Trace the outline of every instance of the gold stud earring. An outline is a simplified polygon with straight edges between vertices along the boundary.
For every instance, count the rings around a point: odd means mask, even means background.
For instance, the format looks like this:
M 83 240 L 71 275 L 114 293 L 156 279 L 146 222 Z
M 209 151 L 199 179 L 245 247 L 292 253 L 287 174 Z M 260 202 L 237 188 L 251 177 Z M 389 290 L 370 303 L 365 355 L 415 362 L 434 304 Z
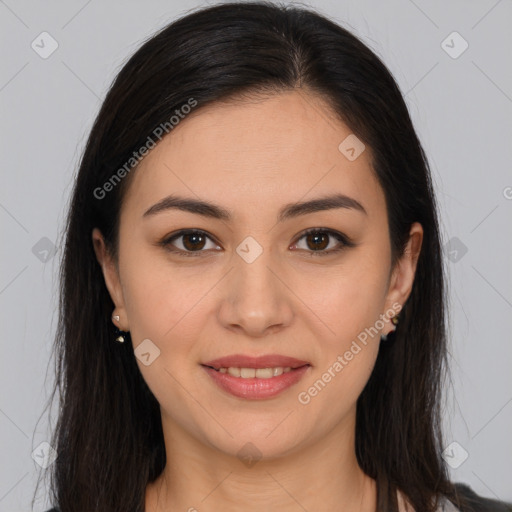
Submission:
M 392 343 L 394 341 L 396 333 L 396 326 L 398 325 L 399 321 L 399 313 L 390 318 L 390 319 L 393 325 L 395 325 L 395 329 L 391 331 L 386 335 L 381 335 L 381 341 L 389 342 L 388 343 L 388 344 Z

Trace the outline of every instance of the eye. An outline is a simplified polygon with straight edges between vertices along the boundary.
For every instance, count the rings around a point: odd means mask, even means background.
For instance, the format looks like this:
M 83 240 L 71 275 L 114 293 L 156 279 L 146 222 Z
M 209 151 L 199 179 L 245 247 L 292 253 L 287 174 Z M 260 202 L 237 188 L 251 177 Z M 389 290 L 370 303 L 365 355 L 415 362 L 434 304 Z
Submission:
M 305 250 L 310 251 L 312 256 L 324 256 L 339 252 L 346 247 L 352 247 L 356 245 L 347 237 L 336 231 L 324 228 L 312 228 L 303 233 L 299 239 L 300 242 L 304 237 L 306 246 Z M 324 250 L 330 246 L 334 239 L 339 243 L 328 250 Z M 300 248 L 297 242 L 291 247 L 296 248 Z
M 221 248 L 205 231 L 194 229 L 182 230 L 174 234 L 163 239 L 159 244 L 170 252 L 188 257 L 199 256 L 208 249 L 221 250 Z M 302 233 L 299 240 L 305 239 L 306 247 L 300 247 L 297 241 L 291 248 L 296 248 L 303 249 L 311 253 L 310 256 L 324 256 L 339 252 L 346 247 L 354 247 L 355 245 L 348 237 L 338 232 L 325 228 L 312 228 Z M 333 240 L 337 240 L 337 245 L 326 250 L 331 244 Z M 208 240 L 212 244 L 208 248 Z
M 197 256 L 200 254 L 194 254 L 204 252 L 203 249 L 221 249 L 218 245 L 214 243 L 212 239 L 203 231 L 199 230 L 183 230 L 163 240 L 159 243 L 171 252 L 186 256 Z M 207 240 L 209 240 L 213 243 L 213 247 L 207 247 Z M 175 245 L 174 241 L 181 239 L 183 240 L 176 244 Z M 170 247 L 177 247 L 179 250 L 174 250 Z

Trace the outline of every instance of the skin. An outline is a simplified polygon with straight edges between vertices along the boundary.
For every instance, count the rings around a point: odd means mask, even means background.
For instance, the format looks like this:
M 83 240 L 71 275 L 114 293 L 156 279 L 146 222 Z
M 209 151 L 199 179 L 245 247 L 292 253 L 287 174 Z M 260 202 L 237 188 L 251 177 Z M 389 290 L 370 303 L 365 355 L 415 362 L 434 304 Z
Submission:
M 423 234 L 421 224 L 412 224 L 406 252 L 393 269 L 384 195 L 372 171 L 370 147 L 351 162 L 337 148 L 351 132 L 318 97 L 301 90 L 236 102 L 211 105 L 189 115 L 146 156 L 133 176 L 121 209 L 119 259 L 116 263 L 108 252 L 98 228 L 91 238 L 119 319 L 116 326 L 131 333 L 134 349 L 146 338 L 160 349 L 160 355 L 147 367 L 137 358 L 141 373 L 160 404 L 167 460 L 163 474 L 146 489 L 146 511 L 259 511 L 263 510 L 374 511 L 376 507 L 376 482 L 361 471 L 354 449 L 356 401 L 373 371 L 381 336 L 370 338 L 367 344 L 306 406 L 298 401 L 297 394 L 313 385 L 360 334 L 396 303 L 403 306 L 411 291 Z M 310 361 L 311 367 L 300 382 L 270 400 L 249 400 L 233 397 L 217 387 L 199 363 L 234 353 L 257 355 L 276 353 Z M 320 211 L 277 223 L 277 213 L 285 204 L 317 198 L 335 192 L 343 193 L 359 201 L 368 213 L 342 208 Z M 144 218 L 143 212 L 171 193 L 215 203 L 233 212 L 229 222 L 172 209 Z M 326 256 L 312 255 L 317 244 L 301 234 L 308 228 L 327 228 L 348 236 L 357 245 Z M 263 253 L 250 265 L 236 253 L 236 247 L 249 235 L 261 245 Z M 190 228 L 204 230 L 210 237 L 199 243 L 186 237 L 177 238 L 167 249 L 157 243 L 177 231 Z M 257 447 L 263 458 L 248 468 L 236 454 L 248 441 Z M 340 245 L 332 235 L 319 245 L 326 251 Z M 198 247 L 193 258 L 171 253 L 169 249 L 184 250 Z M 388 320 L 379 333 L 385 334 L 395 328 Z

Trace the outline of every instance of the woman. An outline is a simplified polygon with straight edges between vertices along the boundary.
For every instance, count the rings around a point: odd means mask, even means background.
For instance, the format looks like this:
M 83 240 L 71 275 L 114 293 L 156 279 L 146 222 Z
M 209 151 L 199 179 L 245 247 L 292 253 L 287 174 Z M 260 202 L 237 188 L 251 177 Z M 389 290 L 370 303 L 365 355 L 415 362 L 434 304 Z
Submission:
M 263 3 L 230 3 L 201 10 L 177 20 L 147 41 L 123 67 L 108 93 L 90 135 L 78 173 L 69 214 L 62 271 L 57 380 L 62 406 L 53 444 L 59 454 L 52 468 L 52 500 L 59 511 L 213 511 L 224 510 L 395 511 L 512 510 L 507 504 L 478 497 L 468 486 L 451 484 L 443 461 L 439 402 L 446 361 L 444 272 L 435 199 L 427 161 L 396 83 L 379 58 L 349 32 L 312 11 Z

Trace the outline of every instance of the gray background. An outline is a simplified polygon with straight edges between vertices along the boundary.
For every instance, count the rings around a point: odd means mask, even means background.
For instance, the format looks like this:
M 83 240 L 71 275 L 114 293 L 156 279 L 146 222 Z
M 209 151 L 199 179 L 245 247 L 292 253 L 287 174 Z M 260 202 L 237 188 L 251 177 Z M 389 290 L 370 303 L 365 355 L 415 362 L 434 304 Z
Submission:
M 445 410 L 446 453 L 453 481 L 469 483 L 478 494 L 512 501 L 512 395 L 510 322 L 512 310 L 512 239 L 510 225 L 512 206 L 512 114 L 512 74 L 510 65 L 512 9 L 511 0 L 422 1 L 418 0 L 312 1 L 310 5 L 352 30 L 383 58 L 399 83 L 430 161 L 441 210 L 443 239 L 451 285 L 451 359 L 454 388 L 448 389 Z M 0 283 L 1 347 L 0 380 L 0 511 L 28 510 L 39 468 L 34 459 L 46 458 L 40 444 L 49 438 L 47 415 L 41 416 L 53 382 L 50 350 L 56 324 L 57 284 L 55 277 L 61 255 L 60 241 L 66 205 L 78 159 L 106 89 L 126 58 L 133 53 L 142 40 L 181 13 L 207 3 L 153 0 L 149 2 L 49 1 L 45 2 L 0 0 L 0 23 L 2 62 L 0 77 L 2 184 L 0 195 L 0 223 L 2 231 Z M 58 42 L 58 49 L 45 60 L 30 46 L 33 41 L 48 50 L 51 42 L 38 36 L 45 30 Z M 36 510 L 44 510 L 48 504 L 42 491 Z M 449 36 L 454 30 L 463 37 Z M 466 40 L 469 46 L 460 56 Z

